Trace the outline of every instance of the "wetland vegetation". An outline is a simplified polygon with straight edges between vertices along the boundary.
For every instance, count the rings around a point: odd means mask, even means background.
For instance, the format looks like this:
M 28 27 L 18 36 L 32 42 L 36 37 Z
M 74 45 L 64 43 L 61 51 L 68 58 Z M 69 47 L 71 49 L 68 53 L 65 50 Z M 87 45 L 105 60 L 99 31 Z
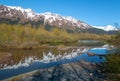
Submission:
M 111 35 L 101 34 L 100 35 L 87 33 L 79 33 L 73 32 L 75 33 L 69 33 L 64 29 L 59 28 L 55 27 L 54 27 L 50 30 L 46 30 L 44 26 L 40 26 L 37 28 L 35 28 L 28 24 L 29 25 L 16 25 L 4 24 L 0 24 L 0 45 L 1 47 L 14 48 L 33 48 L 42 46 L 51 45 L 68 45 L 72 43 L 77 42 L 79 40 L 105 40 L 105 41 L 109 39 L 110 39 Z

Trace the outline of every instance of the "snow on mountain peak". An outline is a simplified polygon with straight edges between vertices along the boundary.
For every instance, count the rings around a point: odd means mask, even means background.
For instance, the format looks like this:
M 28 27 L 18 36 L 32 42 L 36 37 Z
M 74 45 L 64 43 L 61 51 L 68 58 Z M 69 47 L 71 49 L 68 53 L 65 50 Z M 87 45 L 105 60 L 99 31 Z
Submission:
M 20 11 L 24 14 L 25 12 L 27 14 L 27 18 L 31 18 L 35 17 L 36 13 L 33 12 L 32 9 L 28 8 L 29 9 L 25 9 L 19 6 L 7 6 L 8 8 L 13 9 Z
M 0 8 L 1 6 L 1 10 L 0 12 L 4 12 L 7 13 L 2 15 L 6 17 L 4 18 L 9 17 L 7 18 L 11 17 L 12 20 L 12 16 L 13 17 L 17 18 L 19 16 L 21 22 L 33 21 L 38 22 L 40 20 L 42 22 L 44 23 L 42 24 L 48 24 L 52 26 L 65 27 L 74 27 L 82 29 L 90 28 L 91 26 L 83 22 L 82 22 L 79 20 L 70 16 L 63 16 L 59 14 L 51 13 L 52 12 L 39 13 L 33 12 L 30 8 L 26 9 L 23 8 L 18 6 L 2 6 L 1 4 Z
M 18 6 L 7 6 L 8 8 L 13 9 L 20 10 L 21 12 L 25 12 L 25 11 L 29 12 L 33 10 L 29 9 L 23 9 L 22 7 Z
M 71 23 L 71 24 L 80 28 L 83 26 L 84 27 L 90 28 L 88 27 L 91 27 L 87 24 L 78 20 L 79 19 L 76 19 L 70 16 L 64 16 L 57 14 L 49 12 L 44 12 L 46 13 L 42 13 L 38 15 L 43 15 L 45 19 L 43 20 L 46 22 L 50 21 L 49 22 L 49 23 L 53 23 L 53 21 L 59 21 L 59 25 L 63 25 L 62 24 L 63 21 L 67 23 Z
M 20 10 L 24 10 L 19 6 L 6 6 L 12 9 Z
M 111 25 L 106 25 L 108 26 L 93 26 L 93 27 L 104 30 L 105 31 L 117 31 L 117 28 Z
M 78 20 L 70 16 L 64 16 L 64 20 L 65 19 L 69 21 L 73 21 L 71 22 L 77 23 L 78 21 Z
M 45 21 L 49 21 L 51 23 L 56 20 L 60 20 L 61 19 L 60 15 L 49 12 L 44 12 L 46 13 L 41 13 L 38 15 L 43 15 L 45 17 Z
M 61 15 L 49 12 L 44 12 L 46 13 L 41 13 L 41 15 L 44 15 L 46 20 L 49 19 L 53 18 L 51 19 L 56 20 L 54 19 L 62 20 L 63 19 L 74 22 L 75 23 L 78 21 L 80 21 L 70 16 L 61 16 Z

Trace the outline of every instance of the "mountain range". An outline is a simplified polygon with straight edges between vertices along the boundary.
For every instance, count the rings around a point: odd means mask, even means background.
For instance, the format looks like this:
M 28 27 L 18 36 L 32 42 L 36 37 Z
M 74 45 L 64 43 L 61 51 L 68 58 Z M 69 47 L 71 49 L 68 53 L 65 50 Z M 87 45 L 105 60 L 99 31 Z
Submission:
M 111 34 L 116 33 L 117 30 L 111 27 L 109 30 L 110 25 L 109 27 L 108 25 L 108 28 L 102 27 L 91 26 L 88 24 L 84 22 L 74 18 L 70 16 L 61 16 L 61 15 L 49 12 L 41 13 L 37 13 L 33 11 L 30 9 L 25 9 L 20 7 L 8 6 L 0 5 L 0 23 L 16 24 L 20 24 L 24 25 L 26 24 L 30 24 L 34 27 L 36 27 L 40 25 L 44 25 L 47 29 L 49 29 L 54 26 L 55 27 L 63 28 L 70 32 L 86 32 L 90 33 L 105 34 Z

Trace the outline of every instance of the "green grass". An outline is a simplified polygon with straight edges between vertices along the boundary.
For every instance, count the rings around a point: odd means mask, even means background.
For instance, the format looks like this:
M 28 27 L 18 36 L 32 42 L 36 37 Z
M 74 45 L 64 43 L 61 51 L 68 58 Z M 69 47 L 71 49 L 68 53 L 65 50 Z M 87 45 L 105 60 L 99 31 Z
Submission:
M 118 53 L 108 55 L 106 58 L 107 60 L 108 61 L 104 63 L 104 67 L 106 76 L 108 77 L 108 81 L 119 81 L 120 79 L 120 52 L 116 52 Z

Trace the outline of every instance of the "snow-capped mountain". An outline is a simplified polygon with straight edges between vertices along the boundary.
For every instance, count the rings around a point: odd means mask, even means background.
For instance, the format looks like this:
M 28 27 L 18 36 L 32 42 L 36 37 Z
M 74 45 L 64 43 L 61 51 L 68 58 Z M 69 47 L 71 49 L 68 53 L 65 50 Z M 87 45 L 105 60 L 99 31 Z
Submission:
M 18 6 L 19 7 L 7 6 L 6 10 L 7 8 L 9 12 L 11 9 L 19 11 L 23 13 L 24 15 L 24 17 L 31 18 L 31 19 L 35 17 L 36 13 L 35 13 L 30 9 L 24 9 Z M 11 15 L 13 14 L 8 14 Z
M 118 29 L 116 27 L 109 25 L 105 26 L 93 26 L 93 27 L 104 30 L 105 31 L 117 31 Z
M 102 34 L 100 33 L 105 34 L 109 34 L 113 33 L 112 34 L 116 33 L 116 31 L 117 29 L 109 25 L 105 27 L 97 26 L 95 26 L 93 27 L 86 23 L 74 18 L 70 16 L 62 16 L 62 15 L 49 12 L 41 13 L 37 13 L 30 9 L 31 8 L 25 9 L 24 8 L 17 6 L 19 7 L 9 6 L 0 5 L 0 23 L 16 24 L 21 24 L 25 25 L 26 24 L 30 24 L 34 27 L 36 27 L 40 25 L 45 25 L 43 26 L 47 28 L 48 29 L 49 29 L 53 27 L 57 27 L 66 29 L 69 32 L 84 32 L 93 33 Z
M 77 28 L 80 29 L 86 29 L 91 27 L 91 26 L 79 20 L 69 16 L 65 17 L 67 16 L 62 16 L 58 14 L 48 12 L 42 13 L 36 13 L 30 9 L 26 9 L 19 7 L 8 6 L 0 5 L 0 22 L 6 22 L 10 23 L 9 22 L 13 24 L 15 23 L 19 23 L 24 24 L 31 23 L 33 25 L 41 25 L 39 24 L 47 25 L 45 24 L 52 26 L 62 27 L 68 29 L 70 28 L 74 30 Z
M 44 20 L 45 23 L 53 24 L 53 26 L 56 22 L 56 25 L 60 27 L 61 26 L 66 23 L 67 25 L 76 27 L 86 29 L 84 28 L 88 28 L 91 26 L 85 23 L 70 16 L 62 16 L 58 14 L 55 14 L 50 12 L 46 12 L 44 13 L 39 14 L 43 16 L 44 16 L 45 19 Z

